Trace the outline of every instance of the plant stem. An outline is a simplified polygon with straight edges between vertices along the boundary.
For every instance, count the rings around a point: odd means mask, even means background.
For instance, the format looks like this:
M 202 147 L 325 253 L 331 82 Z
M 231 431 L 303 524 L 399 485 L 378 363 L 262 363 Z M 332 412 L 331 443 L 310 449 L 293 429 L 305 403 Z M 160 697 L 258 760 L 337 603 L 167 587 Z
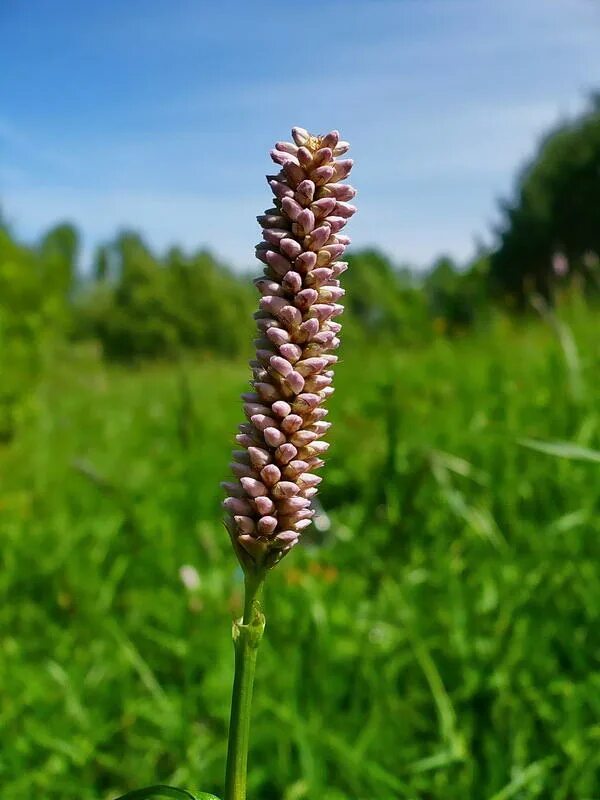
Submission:
M 253 685 L 258 647 L 265 627 L 265 619 L 262 613 L 260 603 L 265 576 L 264 572 L 258 573 L 247 572 L 245 576 L 245 592 L 243 620 L 234 622 L 233 633 L 235 656 L 235 668 L 232 698 L 225 786 L 225 800 L 246 800 L 247 763 Z

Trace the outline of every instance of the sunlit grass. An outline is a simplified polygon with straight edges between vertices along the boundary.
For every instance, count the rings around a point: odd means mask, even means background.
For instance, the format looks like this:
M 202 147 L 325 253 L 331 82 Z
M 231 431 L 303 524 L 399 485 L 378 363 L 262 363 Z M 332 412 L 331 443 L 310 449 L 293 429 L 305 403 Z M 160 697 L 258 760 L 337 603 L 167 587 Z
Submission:
M 568 443 L 589 453 L 600 451 L 599 393 L 600 327 L 593 311 L 580 311 L 569 320 L 580 359 L 582 392 L 574 397 L 560 343 L 548 325 L 496 320 L 486 332 L 412 351 L 343 351 L 332 408 L 332 447 L 319 528 L 273 575 L 266 590 L 270 622 L 259 661 L 249 791 L 258 800 L 431 798 L 488 800 L 596 797 L 600 749 L 598 656 L 600 476 L 594 458 L 577 458 L 577 450 L 556 452 L 556 443 Z M 220 518 L 218 481 L 224 477 L 248 367 L 215 361 L 131 370 L 108 368 L 84 355 L 66 355 L 25 407 L 18 437 L 0 451 L 1 629 L 0 783 L 3 800 L 24 798 L 106 800 L 129 788 L 162 781 L 215 792 L 222 784 L 232 662 L 229 621 L 239 609 L 240 580 Z M 179 575 L 184 564 L 198 569 L 199 586 L 187 590 Z M 553 447 L 532 449 L 531 442 L 554 443 Z

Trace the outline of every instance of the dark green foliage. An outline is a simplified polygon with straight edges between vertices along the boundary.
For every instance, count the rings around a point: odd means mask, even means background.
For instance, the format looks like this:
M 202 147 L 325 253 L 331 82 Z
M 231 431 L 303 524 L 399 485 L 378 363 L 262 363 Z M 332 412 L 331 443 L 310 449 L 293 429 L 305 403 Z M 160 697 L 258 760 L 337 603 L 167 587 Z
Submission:
M 582 367 L 582 392 L 574 399 L 559 339 L 542 320 L 518 324 L 500 316 L 486 332 L 409 348 L 344 346 L 331 411 L 333 445 L 323 484 L 321 526 L 271 575 L 265 599 L 268 621 L 258 663 L 249 796 L 258 800 L 386 800 L 424 798 L 431 800 L 583 800 L 597 797 L 599 762 L 598 617 L 600 613 L 600 467 L 588 454 L 600 451 L 598 315 L 579 304 L 559 311 L 572 328 Z M 245 364 L 220 360 L 132 370 L 109 366 L 73 351 L 48 371 L 35 394 L 35 413 L 11 444 L 0 447 L 0 631 L 1 800 L 38 796 L 48 800 L 111 800 L 129 789 L 158 782 L 221 794 L 232 674 L 231 616 L 240 612 L 241 582 L 220 517 L 218 481 L 224 477 L 248 371 Z M 198 586 L 184 587 L 178 572 L 186 563 L 199 570 Z M 532 450 L 531 441 L 576 443 L 581 450 L 558 445 Z
M 346 305 L 345 330 L 352 340 L 369 338 L 375 341 L 401 344 L 427 338 L 430 327 L 425 297 L 415 279 L 408 273 L 398 271 L 389 260 L 378 251 L 371 249 L 348 255 L 349 269 L 343 276 L 343 284 L 347 294 Z
M 424 285 L 425 294 L 429 302 L 429 309 L 434 319 L 443 324 L 443 331 L 451 333 L 464 332 L 489 311 L 487 294 L 488 256 L 482 256 L 477 259 L 465 270 L 460 270 L 450 257 L 442 257 L 437 260 L 426 277 Z
M 598 255 L 600 251 L 600 100 L 595 97 L 589 111 L 578 118 L 561 124 L 544 138 L 535 157 L 519 179 L 515 200 L 504 206 L 504 220 L 500 232 L 500 245 L 492 260 L 492 275 L 497 287 L 523 302 L 531 291 L 536 291 L 549 299 L 558 277 L 553 273 L 553 259 L 558 254 L 566 256 L 571 271 L 582 273 L 589 285 L 596 285 Z
M 0 224 L 0 441 L 10 439 L 14 434 L 18 418 L 22 416 L 32 388 L 40 373 L 47 355 L 57 341 L 66 334 L 70 322 L 69 293 L 72 285 L 77 241 L 76 234 L 70 226 L 62 225 L 51 230 L 36 249 L 17 243 L 7 227 Z
M 26 338 L 32 346 L 66 338 L 99 343 L 106 358 L 120 362 L 180 358 L 187 353 L 231 357 L 250 355 L 253 329 L 252 315 L 257 306 L 257 294 L 248 275 L 235 274 L 205 251 L 187 254 L 175 247 L 160 257 L 153 253 L 138 234 L 126 231 L 95 251 L 91 272 L 77 275 L 76 262 L 78 237 L 72 226 L 60 225 L 50 231 L 36 247 L 24 247 L 16 242 L 8 230 L 0 228 L 0 280 L 8 284 L 0 299 L 0 313 L 9 314 L 13 327 L 7 333 L 14 347 Z M 348 295 L 345 323 L 347 342 L 358 343 L 366 337 L 385 345 L 423 343 L 431 339 L 435 331 L 451 333 L 471 325 L 486 309 L 487 262 L 484 257 L 465 270 L 441 259 L 425 278 L 407 268 L 399 269 L 386 257 L 373 249 L 352 253 L 344 282 Z
M 186 350 L 198 350 L 213 354 L 234 355 L 247 348 L 251 337 L 251 314 L 255 295 L 248 280 L 234 275 L 204 251 L 188 256 L 173 248 L 162 260 L 153 255 L 137 234 L 123 233 L 111 244 L 100 248 L 95 259 L 95 284 L 85 287 L 74 310 L 79 336 L 99 338 L 108 357 L 120 360 L 174 356 Z

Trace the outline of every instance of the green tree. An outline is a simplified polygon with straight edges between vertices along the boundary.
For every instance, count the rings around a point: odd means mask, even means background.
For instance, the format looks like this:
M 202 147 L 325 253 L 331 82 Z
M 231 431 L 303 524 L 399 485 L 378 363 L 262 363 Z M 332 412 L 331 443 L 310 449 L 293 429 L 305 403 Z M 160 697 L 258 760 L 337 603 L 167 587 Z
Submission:
M 522 302 L 530 291 L 536 291 L 551 300 L 553 283 L 558 279 L 553 268 L 557 255 L 573 271 L 578 271 L 589 277 L 587 264 L 595 263 L 594 256 L 600 252 L 600 96 L 596 96 L 584 114 L 555 128 L 543 140 L 533 160 L 519 177 L 515 200 L 502 206 L 503 221 L 499 229 L 499 246 L 492 259 L 491 272 L 495 287 L 512 294 Z

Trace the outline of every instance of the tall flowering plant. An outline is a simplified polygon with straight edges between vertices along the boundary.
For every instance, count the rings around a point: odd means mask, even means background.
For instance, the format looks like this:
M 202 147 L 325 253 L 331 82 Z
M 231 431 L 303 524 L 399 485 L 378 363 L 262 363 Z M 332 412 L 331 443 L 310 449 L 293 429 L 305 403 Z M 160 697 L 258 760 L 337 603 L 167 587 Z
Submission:
M 325 405 L 334 390 L 332 386 L 341 326 L 337 319 L 344 309 L 340 302 L 344 294 L 339 278 L 348 265 L 340 260 L 350 239 L 341 232 L 356 209 L 350 202 L 356 191 L 344 181 L 352 170 L 353 161 L 343 157 L 350 147 L 335 130 L 318 137 L 301 128 L 292 128 L 293 142 L 278 142 L 269 155 L 281 170 L 266 177 L 274 196 L 274 205 L 258 217 L 264 239 L 256 247 L 257 258 L 266 266 L 255 283 L 261 297 L 255 317 L 257 325 L 256 354 L 250 365 L 252 370 L 251 391 L 242 396 L 246 422 L 240 425 L 231 467 L 233 479 L 224 483 L 226 526 L 246 579 L 243 617 L 234 623 L 235 666 L 226 775 L 225 800 L 245 800 L 251 702 L 257 651 L 266 621 L 261 609 L 261 595 L 266 575 L 298 542 L 314 513 L 310 506 L 322 479 L 316 472 L 324 465 L 323 457 L 329 446 L 324 438 L 330 426 Z M 193 797 L 169 787 L 155 787 L 128 795 L 137 800 L 166 792 L 171 797 Z

